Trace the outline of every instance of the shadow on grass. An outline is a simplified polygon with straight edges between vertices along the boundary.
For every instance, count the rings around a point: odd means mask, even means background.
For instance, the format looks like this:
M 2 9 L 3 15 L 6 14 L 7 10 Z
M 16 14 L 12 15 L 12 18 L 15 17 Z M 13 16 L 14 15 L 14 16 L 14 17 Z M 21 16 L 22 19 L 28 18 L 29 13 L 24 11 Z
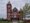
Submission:
M 2 19 L 1 21 L 0 19 L 0 23 L 12 23 L 12 21 L 8 20 L 10 21 L 6 20 Z

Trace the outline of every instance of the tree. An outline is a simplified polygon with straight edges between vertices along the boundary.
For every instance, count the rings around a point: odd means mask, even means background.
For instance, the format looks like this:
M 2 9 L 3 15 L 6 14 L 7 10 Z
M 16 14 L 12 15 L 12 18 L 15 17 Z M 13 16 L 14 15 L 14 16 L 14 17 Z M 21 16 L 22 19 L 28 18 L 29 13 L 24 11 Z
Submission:
M 20 13 L 21 21 L 23 17 L 23 11 L 20 7 L 19 15 Z
M 23 8 L 23 14 L 26 15 L 30 13 L 30 6 L 27 2 Z

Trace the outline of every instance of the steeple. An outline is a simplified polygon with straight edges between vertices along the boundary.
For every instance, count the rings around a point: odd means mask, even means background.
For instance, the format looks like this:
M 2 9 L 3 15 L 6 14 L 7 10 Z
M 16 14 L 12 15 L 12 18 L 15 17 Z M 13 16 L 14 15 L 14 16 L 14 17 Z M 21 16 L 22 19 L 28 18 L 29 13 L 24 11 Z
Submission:
M 10 0 L 8 2 L 8 4 L 12 4 L 10 2 Z
M 10 2 L 10 0 L 8 0 L 7 6 L 13 7 L 12 6 Z

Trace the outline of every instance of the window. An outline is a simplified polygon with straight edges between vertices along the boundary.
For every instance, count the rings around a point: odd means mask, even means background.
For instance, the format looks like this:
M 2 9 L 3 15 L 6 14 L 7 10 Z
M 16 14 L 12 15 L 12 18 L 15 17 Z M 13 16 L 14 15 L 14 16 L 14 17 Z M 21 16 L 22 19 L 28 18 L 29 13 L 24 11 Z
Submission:
M 8 9 L 8 12 L 10 12 L 10 9 Z
M 10 16 L 10 13 L 7 14 Z

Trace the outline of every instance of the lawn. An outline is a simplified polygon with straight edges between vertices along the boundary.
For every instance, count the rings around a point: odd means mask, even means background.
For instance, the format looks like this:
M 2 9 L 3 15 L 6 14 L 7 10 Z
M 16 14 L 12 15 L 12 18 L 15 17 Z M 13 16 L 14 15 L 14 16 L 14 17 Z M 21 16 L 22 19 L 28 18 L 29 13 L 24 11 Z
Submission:
M 13 21 L 12 21 L 0 20 L 0 23 L 13 23 Z M 18 21 L 16 22 L 18 23 L 22 23 L 24 22 L 20 20 Z
M 10 22 L 6 21 L 0 21 L 0 23 L 13 23 L 9 21 Z

